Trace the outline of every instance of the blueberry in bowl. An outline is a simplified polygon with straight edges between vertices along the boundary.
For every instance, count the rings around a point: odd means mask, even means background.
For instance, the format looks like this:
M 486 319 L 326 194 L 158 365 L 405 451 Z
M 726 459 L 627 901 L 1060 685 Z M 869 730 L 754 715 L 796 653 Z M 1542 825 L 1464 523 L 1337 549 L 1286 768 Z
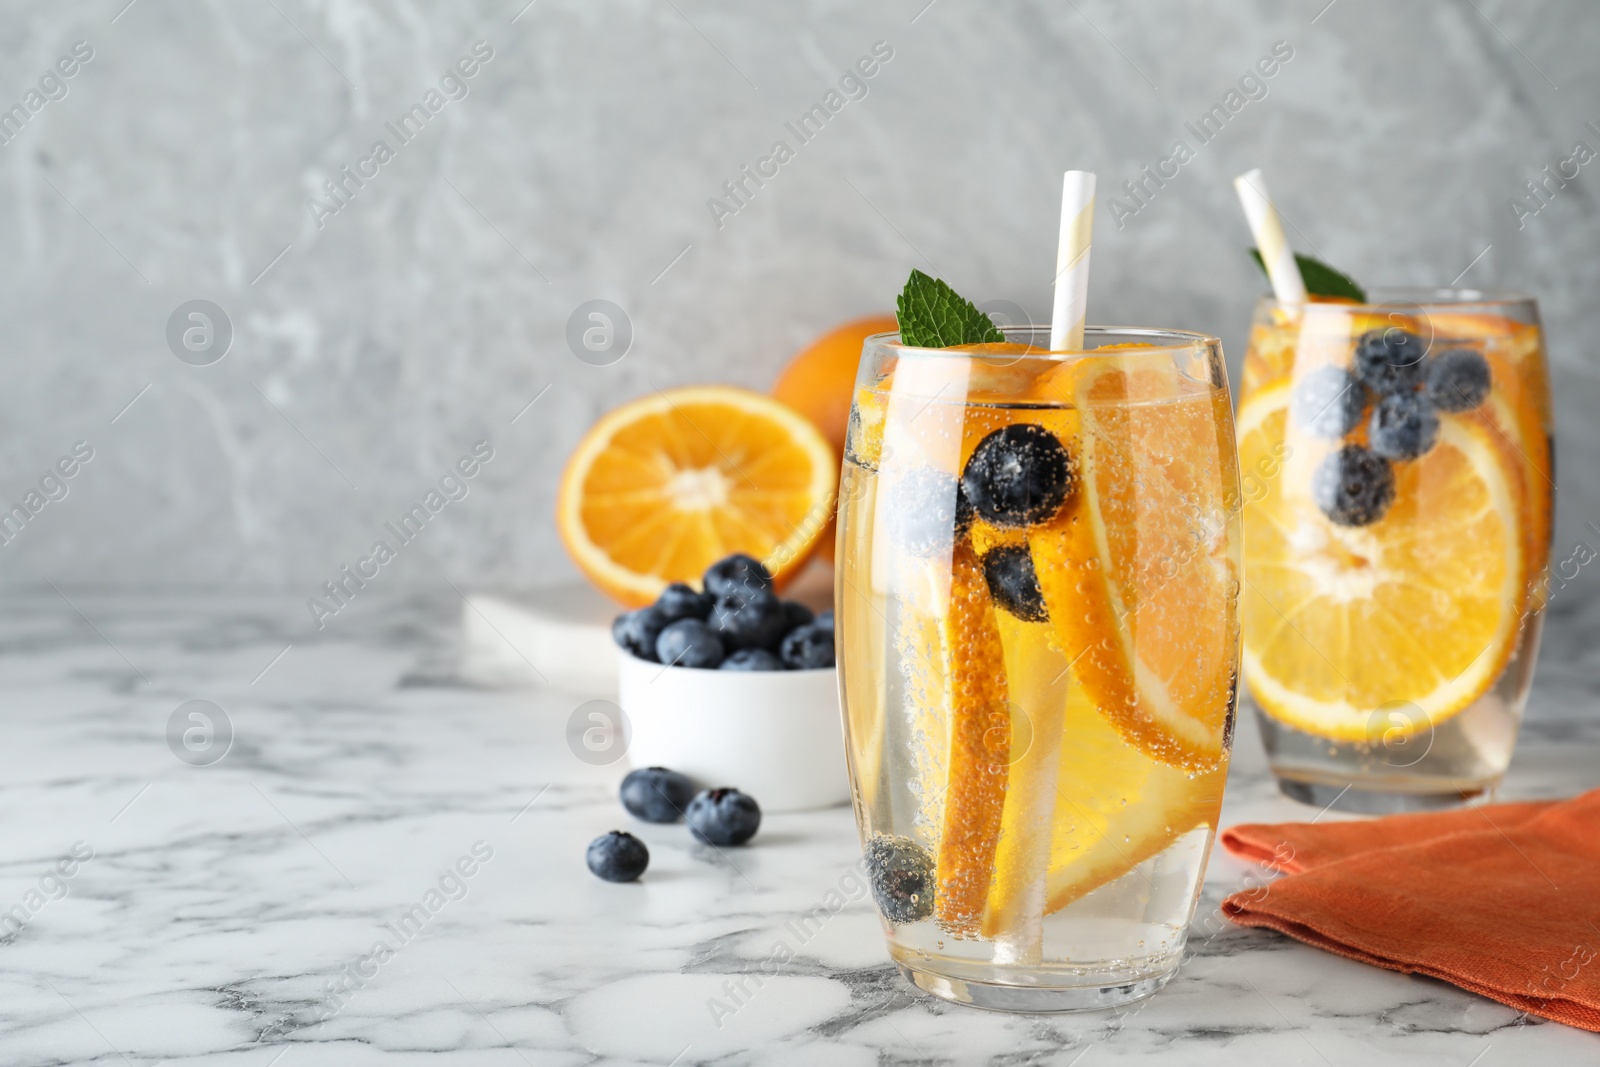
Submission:
M 712 608 L 708 622 L 709 627 L 728 649 L 744 649 L 755 648 L 771 650 L 776 648 L 786 632 L 786 613 L 783 603 L 770 591 L 761 589 L 747 596 L 730 596 L 718 598 Z
M 815 622 L 796 628 L 783 638 L 780 654 L 783 665 L 792 670 L 826 669 L 835 667 L 835 636 L 832 628 L 819 626 Z
M 669 585 L 662 591 L 653 607 L 667 622 L 688 618 L 704 620 L 710 615 L 714 601 L 713 597 L 694 589 L 686 583 L 677 582 Z
M 773 578 L 763 563 L 748 555 L 732 554 L 711 565 L 703 576 L 702 585 L 705 592 L 715 598 L 725 598 L 748 595 L 761 590 L 769 591 L 773 590 Z
M 785 664 L 776 654 L 766 649 L 754 648 L 734 650 L 720 666 L 719 671 L 780 671 L 785 669 Z
M 656 661 L 671 666 L 690 668 L 713 669 L 719 667 L 725 655 L 725 646 L 717 634 L 706 623 L 696 619 L 682 619 L 668 625 L 661 632 L 656 643 Z
M 671 621 L 653 605 L 620 615 L 613 621 L 612 634 L 615 643 L 633 656 L 650 661 L 656 661 L 656 645 L 661 632 Z

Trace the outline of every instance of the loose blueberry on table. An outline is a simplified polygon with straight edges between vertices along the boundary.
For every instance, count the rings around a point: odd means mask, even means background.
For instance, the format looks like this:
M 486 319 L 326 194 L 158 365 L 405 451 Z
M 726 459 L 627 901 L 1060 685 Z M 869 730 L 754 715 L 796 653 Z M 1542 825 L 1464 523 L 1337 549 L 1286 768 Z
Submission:
M 649 853 L 644 843 L 632 835 L 621 831 L 612 831 L 590 842 L 586 854 L 586 863 L 592 873 L 604 880 L 617 883 L 635 881 L 643 874 L 649 864 Z
M 692 799 L 685 813 L 685 819 L 693 836 L 702 841 L 717 846 L 741 845 L 753 837 L 760 825 L 761 815 L 759 806 L 754 799 L 734 788 L 704 790 Z
M 654 823 L 674 823 L 680 818 L 696 792 L 695 784 L 685 775 L 662 767 L 649 767 L 632 770 L 622 781 L 619 792 L 621 803 L 629 813 L 642 820 Z

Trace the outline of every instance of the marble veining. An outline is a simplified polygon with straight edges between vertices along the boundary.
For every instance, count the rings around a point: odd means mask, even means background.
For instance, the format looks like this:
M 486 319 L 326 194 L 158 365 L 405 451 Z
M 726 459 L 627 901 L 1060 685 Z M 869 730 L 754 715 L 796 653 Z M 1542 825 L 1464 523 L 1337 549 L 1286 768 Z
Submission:
M 1181 974 L 1155 998 L 1118 1012 L 1034 1018 L 980 1013 L 914 992 L 889 966 L 871 904 L 848 893 L 856 840 L 848 809 L 768 817 L 752 846 L 724 851 L 693 844 L 681 826 L 633 826 L 613 799 L 620 768 L 585 765 L 565 745 L 566 718 L 585 697 L 545 690 L 491 691 L 455 683 L 450 673 L 460 599 L 375 597 L 311 639 L 292 599 L 140 597 L 10 598 L 0 616 L 0 706 L 11 729 L 0 755 L 0 1064 L 355 1064 L 423 1061 L 480 1064 L 1093 1064 L 1152 1058 L 1178 1063 L 1439 1064 L 1578 1063 L 1598 1056 L 1595 1036 L 1530 1018 L 1442 983 L 1380 971 L 1218 920 L 1219 900 L 1261 876 L 1219 853 L 1212 860 Z M 1597 689 L 1579 654 L 1600 632 L 1600 611 L 1574 602 L 1555 611 L 1529 723 L 1504 795 L 1557 797 L 1594 784 Z M 1304 819 L 1314 813 L 1275 795 L 1250 724 L 1241 725 L 1224 820 Z M 180 763 L 165 739 L 172 710 L 194 698 L 215 702 L 233 725 L 233 747 L 211 767 Z M 640 885 L 603 885 L 584 870 L 582 848 L 597 833 L 626 826 L 651 847 L 652 867 Z M 48 878 L 60 858 L 88 853 L 69 877 Z M 796 953 L 779 967 L 769 964 L 779 939 Z M 3 919 L 18 904 L 27 922 Z

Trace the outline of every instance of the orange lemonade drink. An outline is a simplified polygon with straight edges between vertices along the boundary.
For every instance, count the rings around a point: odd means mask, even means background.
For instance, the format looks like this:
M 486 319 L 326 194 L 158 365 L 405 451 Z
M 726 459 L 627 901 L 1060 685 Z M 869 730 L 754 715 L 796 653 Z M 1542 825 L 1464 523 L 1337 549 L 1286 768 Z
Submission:
M 1148 995 L 1176 970 L 1218 816 L 1231 743 L 1238 654 L 1239 490 L 1229 394 L 1216 339 L 1168 331 L 1088 328 L 1082 352 L 1046 352 L 1042 331 L 1008 328 L 1006 342 L 938 349 L 905 347 L 893 333 L 869 339 L 862 358 L 842 476 L 837 568 L 838 637 L 854 801 L 866 858 L 892 956 L 906 976 L 929 992 L 980 1006 L 1039 1011 L 1104 1006 Z
M 1386 303 L 1317 300 L 1293 306 L 1264 298 L 1258 309 L 1245 362 L 1237 426 L 1244 491 L 1243 674 L 1283 791 L 1309 803 L 1370 811 L 1440 806 L 1491 790 L 1507 769 L 1528 690 L 1546 598 L 1553 490 L 1550 401 L 1538 314 L 1528 298 L 1468 291 L 1394 291 Z

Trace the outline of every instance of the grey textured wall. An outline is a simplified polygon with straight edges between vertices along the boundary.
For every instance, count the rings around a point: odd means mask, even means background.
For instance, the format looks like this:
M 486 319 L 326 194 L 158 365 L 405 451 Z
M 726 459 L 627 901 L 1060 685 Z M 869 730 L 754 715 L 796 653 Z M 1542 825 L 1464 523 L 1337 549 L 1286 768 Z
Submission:
M 549 520 L 554 482 L 567 450 L 602 408 L 655 387 L 721 378 L 764 388 L 795 348 L 839 319 L 886 308 L 911 266 L 938 272 L 975 300 L 1011 299 L 1041 318 L 1048 310 L 1060 171 L 1081 166 L 1101 175 L 1090 319 L 1214 330 L 1237 362 L 1258 281 L 1239 250 L 1249 242 L 1229 182 L 1248 166 L 1264 166 L 1300 244 L 1375 284 L 1461 282 L 1528 289 L 1542 300 L 1555 368 L 1562 474 L 1557 559 L 1600 513 L 1597 219 L 1595 162 L 1519 228 L 1509 200 L 1580 141 L 1600 149 L 1600 10 L 1589 0 L 1518 5 L 1507 0 L 1248 0 L 1147 4 L 927 0 L 713 3 L 706 0 L 395 0 L 103 0 L 63 3 L 8 3 L 0 23 L 0 104 L 22 103 L 28 121 L 0 150 L 0 274 L 5 386 L 0 396 L 0 498 L 17 501 L 80 439 L 95 455 L 0 555 L 4 583 L 315 586 L 358 555 L 481 438 L 495 457 L 392 568 L 385 582 L 531 585 L 570 572 Z M 564 340 L 569 314 L 594 297 L 626 308 L 636 335 L 627 357 L 608 367 L 581 363 Z M 221 305 L 235 332 L 225 359 L 193 367 L 168 350 L 167 318 L 193 298 Z M 894 55 L 820 133 L 804 146 L 784 130 L 880 40 Z M 1209 144 L 1184 130 L 1281 39 L 1294 56 Z M 1174 179 L 1118 228 L 1107 196 L 1183 138 L 1198 151 Z M 706 200 L 782 138 L 797 152 L 737 213 L 714 221 Z M 315 218 L 306 201 L 382 138 L 394 153 L 343 207 Z M 440 110 L 405 144 L 385 128 L 433 88 Z M 81 40 L 94 56 L 33 101 L 25 95 Z M 480 40 L 493 55 L 459 86 L 439 79 Z

